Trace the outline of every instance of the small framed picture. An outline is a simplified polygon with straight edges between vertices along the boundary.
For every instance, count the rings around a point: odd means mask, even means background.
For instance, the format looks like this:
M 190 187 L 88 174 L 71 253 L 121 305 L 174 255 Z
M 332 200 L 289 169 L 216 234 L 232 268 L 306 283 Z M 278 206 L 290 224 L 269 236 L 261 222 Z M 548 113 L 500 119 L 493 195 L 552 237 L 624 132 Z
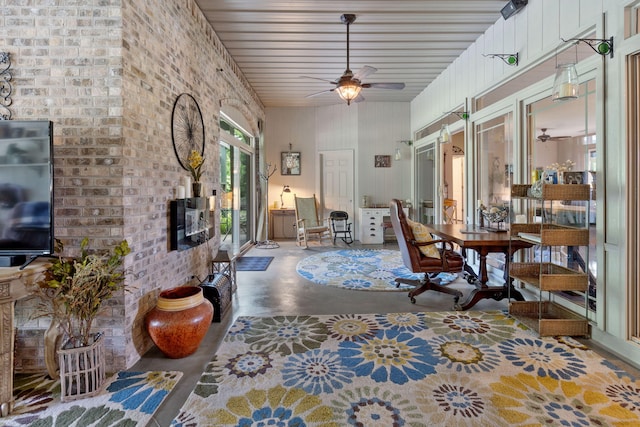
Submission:
M 581 171 L 566 171 L 564 172 L 563 173 L 563 182 L 566 184 L 582 184 L 586 183 L 586 181 L 585 172 Z
M 389 155 L 375 155 L 375 160 L 374 165 L 376 168 L 381 167 L 390 167 L 391 165 L 391 156 Z
M 300 152 L 290 152 L 281 152 L 281 175 L 301 175 Z

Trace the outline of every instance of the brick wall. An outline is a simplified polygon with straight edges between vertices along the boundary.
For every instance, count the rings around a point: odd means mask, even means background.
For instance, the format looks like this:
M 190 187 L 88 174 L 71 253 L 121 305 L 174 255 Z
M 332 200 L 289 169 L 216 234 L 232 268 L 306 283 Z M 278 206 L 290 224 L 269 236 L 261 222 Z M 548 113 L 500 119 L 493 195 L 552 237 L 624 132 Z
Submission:
M 263 107 L 192 0 L 131 2 L 58 0 L 55 6 L 29 6 L 20 1 L 7 0 L 0 21 L 0 45 L 11 54 L 14 92 L 12 110 L 14 120 L 47 119 L 54 121 L 55 210 L 55 236 L 63 241 L 68 254 L 75 254 L 83 237 L 90 236 L 93 247 L 110 247 L 125 237 L 134 251 L 125 260 L 130 273 L 126 283 L 128 291 L 107 302 L 102 316 L 96 321 L 95 328 L 104 331 L 110 371 L 127 368 L 137 361 L 152 345 L 143 325 L 144 315 L 154 307 L 157 295 L 163 289 L 186 284 L 191 276 L 205 277 L 208 253 L 216 253 L 220 238 L 216 235 L 211 244 L 181 252 L 168 250 L 168 205 L 181 178 L 187 174 L 176 160 L 171 139 L 171 111 L 176 97 L 183 92 L 191 93 L 199 103 L 205 123 L 205 185 L 207 189 L 217 188 L 219 173 L 217 140 L 220 99 L 230 99 L 256 128 L 258 119 L 264 117 Z M 16 348 L 16 370 L 32 371 L 43 368 L 41 331 L 48 323 L 47 319 L 31 319 L 35 301 L 23 300 L 16 304 L 17 335 Z M 218 67 L 225 69 L 226 79 L 220 78 L 215 71 Z

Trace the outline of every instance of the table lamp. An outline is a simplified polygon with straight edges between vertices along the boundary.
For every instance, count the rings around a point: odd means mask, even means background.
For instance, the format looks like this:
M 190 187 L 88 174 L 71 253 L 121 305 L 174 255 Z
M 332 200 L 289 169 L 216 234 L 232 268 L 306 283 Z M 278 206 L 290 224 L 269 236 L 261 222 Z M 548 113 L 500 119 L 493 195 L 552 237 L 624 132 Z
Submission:
M 283 189 L 280 195 L 281 203 L 281 208 L 284 209 L 285 205 L 284 207 L 283 194 L 286 193 L 290 193 L 291 191 L 289 186 L 284 184 Z

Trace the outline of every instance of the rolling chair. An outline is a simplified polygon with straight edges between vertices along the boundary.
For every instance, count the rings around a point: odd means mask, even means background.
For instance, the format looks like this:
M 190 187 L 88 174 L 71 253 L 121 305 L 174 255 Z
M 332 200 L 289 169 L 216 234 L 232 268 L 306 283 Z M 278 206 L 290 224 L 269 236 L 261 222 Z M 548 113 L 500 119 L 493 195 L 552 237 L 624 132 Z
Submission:
M 402 207 L 401 201 L 393 199 L 390 205 L 390 213 L 392 225 L 396 236 L 404 265 L 414 273 L 425 273 L 421 279 L 415 279 L 395 278 L 398 287 L 402 283 L 415 286 L 408 295 L 412 303 L 416 302 L 415 296 L 429 290 L 450 294 L 454 296 L 454 309 L 459 309 L 458 301 L 463 294 L 459 291 L 439 284 L 431 279 L 440 273 L 458 273 L 463 271 L 465 262 L 462 256 L 453 250 L 453 245 L 451 241 L 442 239 L 423 239 L 419 242 L 414 234 Z M 413 226 L 423 226 L 415 222 Z M 435 245 L 442 243 L 441 248 Z

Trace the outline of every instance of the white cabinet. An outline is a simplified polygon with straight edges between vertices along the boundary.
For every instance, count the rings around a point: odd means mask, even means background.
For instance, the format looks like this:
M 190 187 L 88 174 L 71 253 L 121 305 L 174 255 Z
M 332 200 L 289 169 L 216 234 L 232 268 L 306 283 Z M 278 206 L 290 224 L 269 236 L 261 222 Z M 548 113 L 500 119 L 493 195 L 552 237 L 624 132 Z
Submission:
M 380 244 L 384 243 L 384 228 L 383 223 L 386 221 L 390 221 L 390 208 L 386 207 L 387 208 L 360 208 L 358 221 L 359 237 L 361 244 Z M 408 215 L 408 208 L 402 208 L 406 215 Z

